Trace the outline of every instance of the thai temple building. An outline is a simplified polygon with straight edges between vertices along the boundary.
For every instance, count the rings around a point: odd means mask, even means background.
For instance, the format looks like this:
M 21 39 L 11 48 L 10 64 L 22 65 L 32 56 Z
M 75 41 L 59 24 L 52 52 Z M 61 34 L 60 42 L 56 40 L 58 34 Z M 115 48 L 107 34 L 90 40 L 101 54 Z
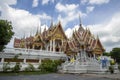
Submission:
M 98 35 L 96 38 L 87 27 L 85 30 L 82 25 L 81 20 L 80 23 L 79 28 L 78 30 L 74 30 L 71 38 L 67 38 L 67 36 L 66 36 L 64 31 L 62 27 L 62 23 L 60 21 L 56 24 L 52 24 L 54 23 L 52 21 L 51 24 L 49 28 L 47 30 L 46 27 L 42 33 L 41 30 L 41 26 L 39 31 L 37 28 L 36 34 L 33 36 L 25 37 L 20 39 L 16 38 L 14 40 L 14 48 L 23 48 L 30 49 L 43 50 L 57 52 L 63 52 L 67 55 L 69 56 L 73 56 L 78 55 L 76 54 L 82 50 L 80 49 L 84 49 L 88 54 L 88 56 L 98 56 L 102 55 L 102 54 L 105 50 L 102 45 L 100 41 Z
M 13 64 L 14 66 L 16 62 L 20 62 L 20 63 L 22 66 L 21 71 L 25 69 L 29 64 L 29 63 L 33 64 L 36 69 L 42 62 L 42 60 L 46 59 L 57 60 L 63 60 L 64 62 L 58 67 L 58 71 L 64 73 L 95 73 L 93 72 L 100 73 L 104 73 L 107 71 L 110 64 L 108 60 L 104 57 L 102 57 L 102 54 L 105 50 L 98 36 L 96 38 L 91 32 L 89 28 L 84 28 L 80 20 L 79 28 L 78 29 L 73 31 L 72 35 L 69 39 L 66 35 L 63 29 L 62 24 L 60 21 L 56 24 L 53 24 L 53 21 L 47 30 L 45 27 L 43 31 L 41 31 L 41 27 L 39 25 L 35 35 L 34 36 L 30 35 L 29 37 L 24 37 L 20 39 L 21 38 L 15 38 L 14 41 L 14 48 L 7 48 L 3 51 L 5 52 L 0 52 L 0 63 L 1 63 L 0 67 L 0 71 L 4 70 L 2 69 L 3 63 L 10 62 L 10 66 L 13 67 Z M 19 56 L 17 60 L 13 60 L 15 56 Z

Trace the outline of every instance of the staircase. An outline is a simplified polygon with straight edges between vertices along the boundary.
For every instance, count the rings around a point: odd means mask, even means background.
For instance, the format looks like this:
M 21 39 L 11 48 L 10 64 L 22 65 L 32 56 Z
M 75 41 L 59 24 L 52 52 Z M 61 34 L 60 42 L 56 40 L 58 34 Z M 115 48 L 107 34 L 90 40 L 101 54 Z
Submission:
M 59 71 L 63 73 L 105 73 L 108 69 L 108 67 L 102 68 L 102 64 L 100 60 L 99 62 L 96 58 L 93 58 L 87 57 L 85 52 L 80 53 L 83 55 L 80 57 L 81 56 L 77 56 L 75 61 L 73 62 L 67 61 L 61 65 L 61 67 Z

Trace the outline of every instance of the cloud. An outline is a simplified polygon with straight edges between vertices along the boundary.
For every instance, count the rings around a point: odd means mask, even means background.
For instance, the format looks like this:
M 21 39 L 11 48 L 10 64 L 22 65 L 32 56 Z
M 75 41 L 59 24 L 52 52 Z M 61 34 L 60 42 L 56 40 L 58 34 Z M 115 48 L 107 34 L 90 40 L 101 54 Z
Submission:
M 93 6 L 89 6 L 86 8 L 86 12 L 89 13 L 93 11 L 95 7 Z
M 113 15 L 113 16 L 108 22 L 99 24 L 90 25 L 86 26 L 89 27 L 91 31 L 92 32 L 97 35 L 98 34 L 100 38 L 100 39 L 105 47 L 106 49 L 107 47 L 107 51 L 109 51 L 114 47 L 120 47 L 120 26 L 119 28 L 120 22 L 119 24 L 120 18 L 120 12 L 117 13 Z
M 22 33 L 27 33 L 25 34 L 30 33 L 30 30 L 33 30 L 33 33 L 35 31 L 35 27 L 37 27 L 40 22 L 40 18 L 39 15 L 34 15 L 30 13 L 29 12 L 24 10 L 11 8 L 10 6 L 6 6 L 6 8 L 2 10 L 2 14 L 1 17 L 2 19 L 6 19 L 12 21 L 12 24 L 15 32 L 15 36 L 19 36 L 24 34 Z
M 67 31 L 66 29 L 65 33 L 68 38 L 71 38 L 73 33 L 73 31 L 78 30 L 79 26 L 80 25 L 76 25 L 72 28 L 67 28 Z
M 42 0 L 42 5 L 48 4 L 50 2 L 54 3 L 55 0 Z
M 47 31 L 49 27 L 45 24 L 44 24 L 40 26 L 41 28 L 41 32 L 43 32 L 46 27 L 46 29 Z
M 55 7 L 57 11 L 59 14 L 57 19 L 61 21 L 64 28 L 67 24 L 68 23 L 75 20 L 76 18 L 77 20 L 80 13 L 81 17 L 86 16 L 86 14 L 81 12 L 81 11 L 78 10 L 79 5 L 77 4 L 66 4 L 64 5 L 60 3 L 57 3 Z
M 10 5 L 14 5 L 18 2 L 15 0 L 0 0 L 0 5 L 1 7 L 5 5 L 6 4 Z
M 119 28 L 120 24 L 120 21 L 119 23 L 120 19 L 120 12 L 119 12 L 115 14 L 114 14 L 111 19 L 107 22 L 99 24 L 89 25 L 85 26 L 90 29 L 92 34 L 94 34 L 94 35 L 96 38 L 98 34 L 99 38 L 101 41 L 103 45 L 106 50 L 107 51 L 111 51 L 112 49 L 112 48 L 116 47 L 120 47 L 120 26 Z M 79 27 L 79 25 L 75 25 L 73 28 L 69 28 L 65 31 L 65 35 L 66 34 L 68 38 L 71 38 L 72 34 L 75 29 L 77 30 Z M 83 27 L 84 28 L 85 28 L 84 24 Z
M 89 4 L 104 4 L 109 2 L 109 0 L 89 0 Z
M 39 3 L 39 0 L 33 0 L 32 8 L 33 7 L 37 7 Z
M 30 35 L 31 31 L 33 36 L 36 32 L 37 30 L 38 25 L 39 27 L 41 23 L 41 19 L 48 20 L 52 18 L 45 13 L 40 14 L 36 14 L 36 15 L 30 13 L 30 12 L 27 11 L 22 9 L 16 9 L 11 7 L 7 4 L 5 2 L 5 4 L 1 6 L 0 4 L 0 7 L 2 7 L 1 10 L 2 13 L 1 14 L 0 19 L 5 19 L 12 22 L 13 30 L 15 33 L 15 34 L 11 40 L 11 41 L 7 46 L 13 47 L 13 43 L 14 37 L 16 37 L 20 38 L 24 36 L 24 33 L 26 37 Z M 42 30 L 44 27 L 43 25 Z
M 93 4 L 99 5 L 109 3 L 110 0 L 81 0 L 82 5 L 83 4 L 87 3 L 88 4 L 95 5 Z
M 66 35 L 69 39 L 72 35 L 73 31 L 71 28 L 67 28 L 67 30 L 65 32 Z
M 80 6 L 78 4 L 74 5 L 76 4 L 66 4 L 64 5 L 60 3 L 56 3 L 58 4 L 54 7 L 60 12 L 66 12 L 64 13 L 72 11 L 78 8 Z
M 40 19 L 46 19 L 50 20 L 51 18 L 52 17 L 46 14 L 47 13 L 43 13 L 40 15 Z

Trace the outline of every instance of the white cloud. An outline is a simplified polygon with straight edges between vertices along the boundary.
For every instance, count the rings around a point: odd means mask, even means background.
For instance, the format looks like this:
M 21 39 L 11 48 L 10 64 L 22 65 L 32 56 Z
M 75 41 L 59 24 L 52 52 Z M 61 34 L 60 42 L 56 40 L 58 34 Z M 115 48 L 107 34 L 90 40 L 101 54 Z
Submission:
M 49 0 L 42 0 L 42 5 L 47 4 L 48 4 Z
M 79 11 L 78 9 L 79 5 L 77 4 L 66 4 L 64 5 L 60 3 L 57 3 L 55 7 L 58 12 L 60 13 L 58 17 L 58 21 L 59 19 L 62 23 L 62 24 L 64 28 L 67 24 L 67 23 L 76 19 L 78 19 L 79 14 L 82 16 L 80 17 L 86 16 L 86 14 Z
M 89 6 L 86 8 L 86 12 L 89 13 L 93 11 L 95 7 L 93 6 Z
M 120 12 L 119 12 L 115 14 L 114 15 L 111 20 L 106 23 L 91 25 L 86 26 L 89 27 L 91 31 L 92 32 L 97 35 L 98 34 L 100 38 L 100 39 L 105 47 L 106 49 L 107 47 L 107 51 L 109 51 L 114 47 L 120 47 L 120 26 L 119 28 L 120 22 L 119 24 L 120 18 Z
M 55 0 L 42 0 L 42 5 L 48 4 L 50 2 L 54 3 Z
M 36 30 L 36 28 L 40 22 L 40 18 L 39 15 L 34 15 L 30 13 L 29 12 L 24 10 L 11 8 L 10 6 L 6 6 L 6 8 L 2 10 L 2 13 L 1 17 L 2 19 L 6 19 L 12 21 L 13 29 L 14 27 L 15 36 L 19 36 L 19 37 L 23 36 L 24 32 L 27 36 L 29 34 L 32 29 L 34 33 Z
M 66 35 L 69 39 L 72 35 L 73 31 L 71 28 L 67 28 L 67 30 L 65 32 Z
M 45 25 L 41 25 L 41 32 L 43 32 L 46 27 L 46 30 L 48 30 L 48 26 L 44 24 Z
M 39 3 L 39 0 L 33 0 L 32 8 L 33 7 L 37 7 Z
M 14 5 L 18 2 L 15 0 L 0 0 L 0 6 L 4 6 L 6 4 L 10 5 Z
M 81 4 L 83 4 L 87 3 L 88 0 L 81 0 Z
M 42 13 L 40 16 L 41 19 L 46 19 L 50 20 L 51 18 L 52 17 L 46 14 L 47 13 Z
M 89 0 L 89 4 L 104 4 L 109 2 L 109 0 Z
M 78 4 L 74 5 L 76 4 L 68 4 L 64 5 L 60 3 L 56 3 L 58 4 L 54 7 L 60 12 L 67 12 L 72 11 L 78 8 L 80 6 Z
M 101 41 L 103 45 L 106 50 L 107 51 L 111 51 L 112 49 L 112 48 L 116 47 L 120 47 L 120 26 L 119 28 L 120 24 L 120 21 L 119 23 L 120 19 L 120 12 L 119 12 L 115 14 L 114 14 L 112 18 L 107 22 L 99 24 L 89 25 L 85 26 L 88 27 L 95 36 L 96 38 L 98 34 L 99 38 Z M 77 30 L 79 26 L 77 25 L 72 28 L 68 28 L 65 32 L 65 34 L 68 35 L 66 36 L 70 38 L 72 36 L 73 30 L 77 29 L 75 30 Z M 84 25 L 83 26 L 85 29 Z
M 110 0 L 81 0 L 82 5 L 83 4 L 87 3 L 88 4 L 92 4 L 93 5 L 94 4 L 99 5 L 107 3 L 109 3 Z
M 29 36 L 32 31 L 32 34 L 35 34 L 37 30 L 37 28 L 41 22 L 40 20 L 43 19 L 47 19 L 47 20 L 52 18 L 45 13 L 36 15 L 34 15 L 29 12 L 25 10 L 20 9 L 16 9 L 11 7 L 7 4 L 5 3 L 4 5 L 0 5 L 1 9 L 2 14 L 1 12 L 0 20 L 1 19 L 6 19 L 12 22 L 13 30 L 15 32 L 15 36 L 14 34 L 13 38 L 16 37 L 20 38 L 24 36 L 25 33 L 25 36 Z M 13 47 L 13 40 L 15 39 L 12 39 L 10 43 L 7 45 Z M 43 26 L 42 28 L 44 28 Z
M 67 27 L 66 26 L 69 22 L 74 21 L 74 20 L 79 18 L 79 14 L 81 14 L 81 17 L 85 17 L 86 15 L 86 14 L 79 12 L 71 12 L 69 13 L 68 14 L 68 15 L 64 17 L 65 16 L 61 16 L 61 14 L 59 14 L 58 19 L 59 20 L 62 22 L 63 27 Z
M 65 33 L 68 38 L 71 38 L 73 33 L 73 31 L 78 30 L 79 26 L 80 25 L 76 25 L 72 28 L 67 28 L 67 31 L 66 29 Z

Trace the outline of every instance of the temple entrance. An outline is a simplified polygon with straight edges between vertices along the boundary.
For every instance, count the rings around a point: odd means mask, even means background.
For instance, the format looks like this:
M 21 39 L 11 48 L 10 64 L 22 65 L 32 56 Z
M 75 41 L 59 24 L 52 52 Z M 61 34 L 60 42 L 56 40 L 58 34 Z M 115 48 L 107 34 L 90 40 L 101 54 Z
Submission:
M 60 39 L 56 39 L 55 42 L 55 51 L 58 52 L 61 50 L 62 42 Z
M 55 51 L 58 52 L 59 52 L 59 48 L 56 48 Z
M 41 46 L 35 46 L 34 49 L 39 50 L 41 49 Z

